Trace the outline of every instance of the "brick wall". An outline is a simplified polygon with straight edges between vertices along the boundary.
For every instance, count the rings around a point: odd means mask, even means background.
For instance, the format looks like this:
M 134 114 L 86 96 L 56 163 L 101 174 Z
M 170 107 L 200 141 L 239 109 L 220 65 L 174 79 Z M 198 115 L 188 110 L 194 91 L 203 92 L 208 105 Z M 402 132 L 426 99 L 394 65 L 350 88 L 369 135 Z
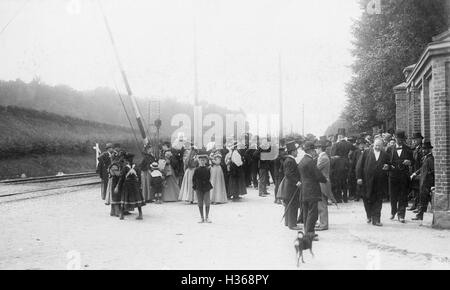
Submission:
M 421 110 L 421 131 L 426 140 L 430 140 L 430 93 L 429 89 L 430 85 L 430 80 L 428 80 L 424 77 L 422 80 L 422 86 L 420 98 Z
M 407 111 L 408 116 L 407 135 L 410 136 L 416 132 L 421 132 L 421 115 L 420 92 L 416 88 L 412 87 L 410 87 L 408 91 L 409 91 L 408 102 L 408 113 Z
M 450 208 L 449 202 L 450 184 L 450 110 L 449 101 L 450 79 L 450 56 L 448 57 L 437 57 L 432 60 L 433 73 L 432 74 L 432 91 L 430 91 L 430 113 L 431 141 L 434 146 L 436 191 L 434 206 L 434 211 L 448 211 Z
M 404 84 L 403 84 L 394 88 L 396 107 L 396 130 L 407 130 L 408 126 L 408 96 L 406 90 L 406 88 Z

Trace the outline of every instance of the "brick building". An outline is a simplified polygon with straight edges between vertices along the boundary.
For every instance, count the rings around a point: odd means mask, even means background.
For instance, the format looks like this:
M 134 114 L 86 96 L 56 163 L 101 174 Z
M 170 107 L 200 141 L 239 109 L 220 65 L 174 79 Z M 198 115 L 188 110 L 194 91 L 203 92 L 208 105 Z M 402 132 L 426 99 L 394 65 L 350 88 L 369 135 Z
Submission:
M 415 132 L 421 132 L 425 139 L 430 141 L 434 147 L 436 192 L 433 198 L 433 227 L 450 229 L 450 103 L 450 30 L 435 37 L 425 50 L 416 64 L 403 69 L 406 81 L 394 88 L 396 100 L 396 128 L 405 130 L 410 137 Z

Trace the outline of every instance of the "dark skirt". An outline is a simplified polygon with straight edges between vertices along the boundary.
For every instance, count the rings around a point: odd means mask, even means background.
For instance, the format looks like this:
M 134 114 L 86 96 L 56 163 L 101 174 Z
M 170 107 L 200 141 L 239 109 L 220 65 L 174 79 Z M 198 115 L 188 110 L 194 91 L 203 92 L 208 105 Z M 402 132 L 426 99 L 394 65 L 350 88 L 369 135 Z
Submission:
M 246 183 L 245 178 L 245 173 L 243 168 L 242 166 L 238 168 L 237 167 L 236 172 L 237 174 L 229 176 L 229 186 L 228 191 L 229 189 L 229 195 L 233 197 L 237 197 L 242 195 L 246 195 L 247 193 Z
M 120 204 L 125 208 L 123 209 L 127 211 L 131 211 L 133 210 L 137 207 L 145 206 L 145 202 L 143 197 L 140 191 L 139 184 L 137 179 L 128 179 L 124 182 L 120 195 L 121 195 Z

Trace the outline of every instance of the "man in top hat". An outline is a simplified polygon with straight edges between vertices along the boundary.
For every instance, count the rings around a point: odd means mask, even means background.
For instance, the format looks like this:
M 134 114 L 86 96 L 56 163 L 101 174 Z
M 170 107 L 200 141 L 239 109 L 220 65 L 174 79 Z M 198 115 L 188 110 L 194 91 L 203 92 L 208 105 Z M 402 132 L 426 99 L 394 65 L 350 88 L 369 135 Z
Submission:
M 421 163 L 421 168 L 412 175 L 411 178 L 412 180 L 415 176 L 419 177 L 420 183 L 420 199 L 419 210 L 416 217 L 412 220 L 423 220 L 423 214 L 427 211 L 428 203 L 431 202 L 431 189 L 435 186 L 434 163 L 434 158 L 432 152 L 433 147 L 430 142 L 424 142 L 424 143 L 421 149 L 424 156 Z
M 300 172 L 301 188 L 301 196 L 300 203 L 302 208 L 304 228 L 305 233 L 315 233 L 315 225 L 318 219 L 318 202 L 322 200 L 322 191 L 320 186 L 320 182 L 326 184 L 328 180 L 317 167 L 316 161 L 314 159 L 317 154 L 315 150 L 316 148 L 314 142 L 309 141 L 304 144 L 305 155 L 298 166 L 299 174 Z M 318 240 L 317 236 L 314 240 Z
M 112 162 L 113 154 L 114 150 L 113 149 L 113 144 L 111 143 L 107 143 L 106 146 L 106 151 L 101 154 L 98 158 L 98 165 L 96 171 L 96 172 L 102 180 L 101 185 L 101 196 L 102 200 L 106 200 L 106 192 L 109 178 L 108 171 L 109 168 Z
M 278 197 L 282 200 L 285 207 L 285 224 L 289 229 L 294 230 L 301 230 L 297 226 L 298 211 L 299 207 L 300 184 L 300 174 L 297 167 L 296 156 L 297 158 L 298 150 L 297 152 L 298 147 L 294 140 L 286 144 L 286 150 L 287 154 L 285 160 L 283 164 L 284 172 L 284 180 L 282 184 L 279 189 L 279 195 Z
M 406 135 L 404 131 L 397 131 L 395 135 L 396 145 L 392 147 L 388 148 L 387 152 L 390 159 L 390 163 L 391 167 L 389 177 L 391 209 L 391 219 L 392 221 L 397 213 L 398 219 L 401 223 L 405 223 L 405 215 L 408 204 L 408 198 L 410 187 L 410 166 L 413 165 L 413 152 L 406 144 Z
M 413 172 L 417 172 L 421 169 L 423 156 L 422 143 L 424 138 L 420 132 L 414 133 L 412 138 L 413 154 L 414 163 L 413 166 Z M 419 178 L 415 177 L 411 180 L 411 184 L 413 199 L 413 203 L 412 207 L 407 210 L 414 211 L 419 210 L 420 204 L 420 185 Z

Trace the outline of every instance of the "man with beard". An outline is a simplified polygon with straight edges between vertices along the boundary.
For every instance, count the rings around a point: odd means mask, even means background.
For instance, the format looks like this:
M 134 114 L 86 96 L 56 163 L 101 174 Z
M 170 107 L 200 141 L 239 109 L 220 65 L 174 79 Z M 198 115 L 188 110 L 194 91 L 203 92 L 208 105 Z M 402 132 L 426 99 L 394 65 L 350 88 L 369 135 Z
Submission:
M 387 190 L 387 172 L 389 169 L 389 156 L 383 149 L 383 139 L 376 139 L 373 148 L 366 150 L 359 159 L 356 168 L 357 184 L 365 187 L 363 199 L 367 218 L 367 223 L 371 223 L 375 226 L 382 227 L 381 218 L 382 200 L 384 192 Z

